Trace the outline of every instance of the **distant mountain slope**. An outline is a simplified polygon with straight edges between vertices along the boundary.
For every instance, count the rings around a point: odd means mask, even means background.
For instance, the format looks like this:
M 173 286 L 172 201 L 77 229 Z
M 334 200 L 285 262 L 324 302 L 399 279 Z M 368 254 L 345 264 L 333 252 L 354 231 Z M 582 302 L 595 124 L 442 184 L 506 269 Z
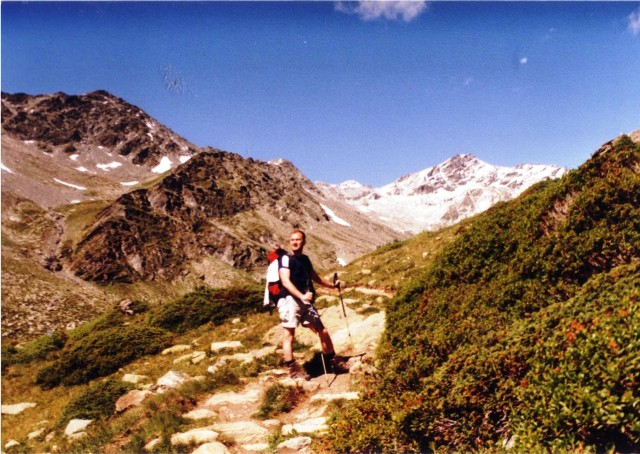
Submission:
M 85 235 L 73 249 L 70 260 L 73 271 L 85 279 L 103 282 L 173 279 L 182 273 L 196 272 L 190 262 L 200 263 L 208 259 L 218 259 L 231 266 L 251 270 L 265 266 L 267 248 L 281 242 L 292 227 L 297 226 L 307 229 L 311 239 L 308 247 L 316 254 L 318 267 L 336 266 L 339 258 L 350 259 L 394 237 L 393 232 L 366 220 L 363 215 L 345 213 L 353 224 L 336 221 L 336 215 L 327 205 L 333 205 L 292 164 L 284 161 L 272 164 L 246 159 L 232 153 L 210 150 L 199 154 L 154 186 L 125 194 L 100 213 Z
M 84 95 L 74 96 L 58 93 L 50 95 L 2 94 L 2 147 L 3 185 L 16 194 L 33 201 L 44 207 L 53 207 L 67 203 L 117 197 L 142 182 L 152 179 L 184 162 L 197 152 L 198 148 L 159 123 L 137 107 L 104 91 L 97 91 Z
M 381 372 L 367 390 L 367 398 L 344 413 L 330 434 L 331 449 L 338 452 L 433 451 L 513 450 L 519 452 L 592 450 L 597 451 L 634 452 L 640 444 L 640 413 L 636 405 L 640 400 L 640 317 L 640 145 L 623 136 L 602 146 L 586 163 L 557 180 L 540 182 L 516 199 L 494 207 L 463 224 L 463 232 L 442 250 L 423 274 L 404 287 L 389 304 L 386 329 L 380 350 Z M 396 255 L 403 256 L 402 244 L 396 244 Z
M 552 165 L 541 165 L 523 164 L 512 168 L 490 165 L 469 154 L 453 156 L 443 163 L 416 173 L 404 176 L 392 183 L 377 189 L 351 181 L 337 185 L 317 184 L 329 196 L 337 197 L 376 219 L 398 230 L 406 230 L 416 233 L 425 230 L 436 230 L 450 225 L 487 209 L 498 202 L 512 199 L 534 183 L 549 178 L 558 178 L 565 173 L 567 169 Z
M 192 145 L 136 107 L 102 90 L 74 97 L 61 93 L 48 95 L 2 94 L 2 338 L 23 339 L 92 318 L 121 298 L 138 298 L 155 301 L 178 296 L 200 285 L 223 286 L 259 279 L 266 264 L 266 250 L 285 240 L 294 225 L 306 229 L 310 238 L 308 249 L 320 271 L 351 260 L 403 235 L 375 222 L 348 205 L 325 197 L 292 163 L 286 161 L 262 162 L 217 150 Z

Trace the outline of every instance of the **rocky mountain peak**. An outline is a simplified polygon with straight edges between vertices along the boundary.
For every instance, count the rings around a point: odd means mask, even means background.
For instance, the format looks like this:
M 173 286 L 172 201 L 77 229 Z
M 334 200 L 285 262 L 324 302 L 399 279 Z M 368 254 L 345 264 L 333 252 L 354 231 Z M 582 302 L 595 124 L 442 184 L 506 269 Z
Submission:
M 534 183 L 546 178 L 556 178 L 565 173 L 566 169 L 557 166 L 524 164 L 516 167 L 504 167 L 491 165 L 470 154 L 458 154 L 435 166 L 401 177 L 394 182 L 377 189 L 364 187 L 351 182 L 340 185 L 321 185 L 323 192 L 340 198 L 373 218 L 383 220 L 397 230 L 407 230 L 415 233 L 425 230 L 436 230 L 483 211 L 497 202 L 513 198 Z
M 120 155 L 129 157 L 134 165 L 157 166 L 163 157 L 171 157 L 178 161 L 179 156 L 190 156 L 196 152 L 196 147 L 176 135 L 137 107 L 102 90 L 82 95 L 69 95 L 59 92 L 53 94 L 32 96 L 23 93 L 13 94 L 2 93 L 2 127 L 5 133 L 14 138 L 24 141 L 32 141 L 45 151 L 51 152 L 58 148 L 69 154 L 80 153 L 89 153 L 91 148 L 106 148 Z

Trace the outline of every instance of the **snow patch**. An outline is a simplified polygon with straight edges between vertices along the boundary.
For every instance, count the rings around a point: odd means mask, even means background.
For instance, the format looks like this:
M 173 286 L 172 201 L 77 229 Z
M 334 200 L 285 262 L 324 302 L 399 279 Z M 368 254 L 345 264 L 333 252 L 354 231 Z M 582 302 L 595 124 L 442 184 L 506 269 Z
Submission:
M 166 156 L 162 158 L 160 163 L 155 167 L 152 170 L 153 173 L 163 173 L 171 169 L 172 167 L 172 163 L 171 159 Z
M 79 157 L 79 155 L 77 154 L 72 154 L 74 155 L 70 155 L 69 157 L 72 161 L 76 161 Z
M 151 140 L 154 140 L 154 135 L 151 133 L 146 133 L 147 136 L 150 137 Z
M 76 169 L 81 172 L 88 172 L 88 169 L 84 167 L 80 166 L 81 167 L 77 167 Z
M 85 190 L 88 188 L 65 182 L 56 178 L 53 179 L 53 180 L 58 183 L 75 189 L 81 190 Z
M 140 183 L 137 181 L 132 181 L 130 182 L 121 182 L 120 184 L 124 186 L 134 186 Z
M 343 267 L 347 265 L 348 263 L 345 259 L 338 257 L 336 261 L 337 261 L 339 265 L 343 266 Z
M 35 140 L 25 140 L 24 143 L 30 145 L 35 144 Z
M 4 165 L 5 164 L 0 163 L 0 166 L 1 170 L 6 171 L 10 173 L 14 173 L 13 171 Z
M 104 171 L 108 171 L 122 166 L 122 163 L 113 161 L 115 162 L 113 162 L 106 164 L 98 164 L 95 166 Z
M 192 157 L 189 155 L 183 155 L 185 156 L 180 156 L 179 159 L 180 163 L 182 164 L 188 161 Z
M 351 225 L 346 221 L 339 217 L 328 207 L 322 204 L 320 204 L 320 205 L 326 213 L 331 219 L 335 223 L 349 227 L 351 227 Z

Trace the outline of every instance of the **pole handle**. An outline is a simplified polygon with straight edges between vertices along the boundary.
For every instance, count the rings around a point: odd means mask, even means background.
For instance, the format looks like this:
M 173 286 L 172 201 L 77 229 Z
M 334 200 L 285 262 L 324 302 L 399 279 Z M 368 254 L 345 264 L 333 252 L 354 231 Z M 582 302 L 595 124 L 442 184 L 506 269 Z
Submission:
M 336 271 L 333 276 L 333 282 L 335 288 L 336 283 L 338 280 L 338 274 Z M 340 288 L 340 285 L 338 285 L 338 288 Z

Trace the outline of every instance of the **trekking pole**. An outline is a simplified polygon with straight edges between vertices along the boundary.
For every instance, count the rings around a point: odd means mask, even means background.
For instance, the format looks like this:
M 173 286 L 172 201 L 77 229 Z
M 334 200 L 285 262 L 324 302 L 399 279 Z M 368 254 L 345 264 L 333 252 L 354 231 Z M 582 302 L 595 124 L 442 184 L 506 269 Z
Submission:
M 322 341 L 318 335 L 321 344 L 320 347 L 320 355 L 324 373 L 325 377 L 327 377 L 327 387 L 331 386 L 329 384 L 327 375 L 328 375 L 324 357 L 324 351 L 322 345 Z M 312 306 L 318 317 L 319 320 L 322 324 L 320 316 L 315 306 Z
M 339 292 L 339 296 L 341 303 L 342 309 L 346 324 L 349 338 L 353 351 L 355 351 L 355 347 L 352 340 L 349 324 L 346 312 L 345 306 L 342 295 L 340 283 L 338 281 L 338 273 L 336 272 L 333 277 L 333 282 L 335 287 L 336 282 L 338 282 L 338 286 L 337 287 Z

